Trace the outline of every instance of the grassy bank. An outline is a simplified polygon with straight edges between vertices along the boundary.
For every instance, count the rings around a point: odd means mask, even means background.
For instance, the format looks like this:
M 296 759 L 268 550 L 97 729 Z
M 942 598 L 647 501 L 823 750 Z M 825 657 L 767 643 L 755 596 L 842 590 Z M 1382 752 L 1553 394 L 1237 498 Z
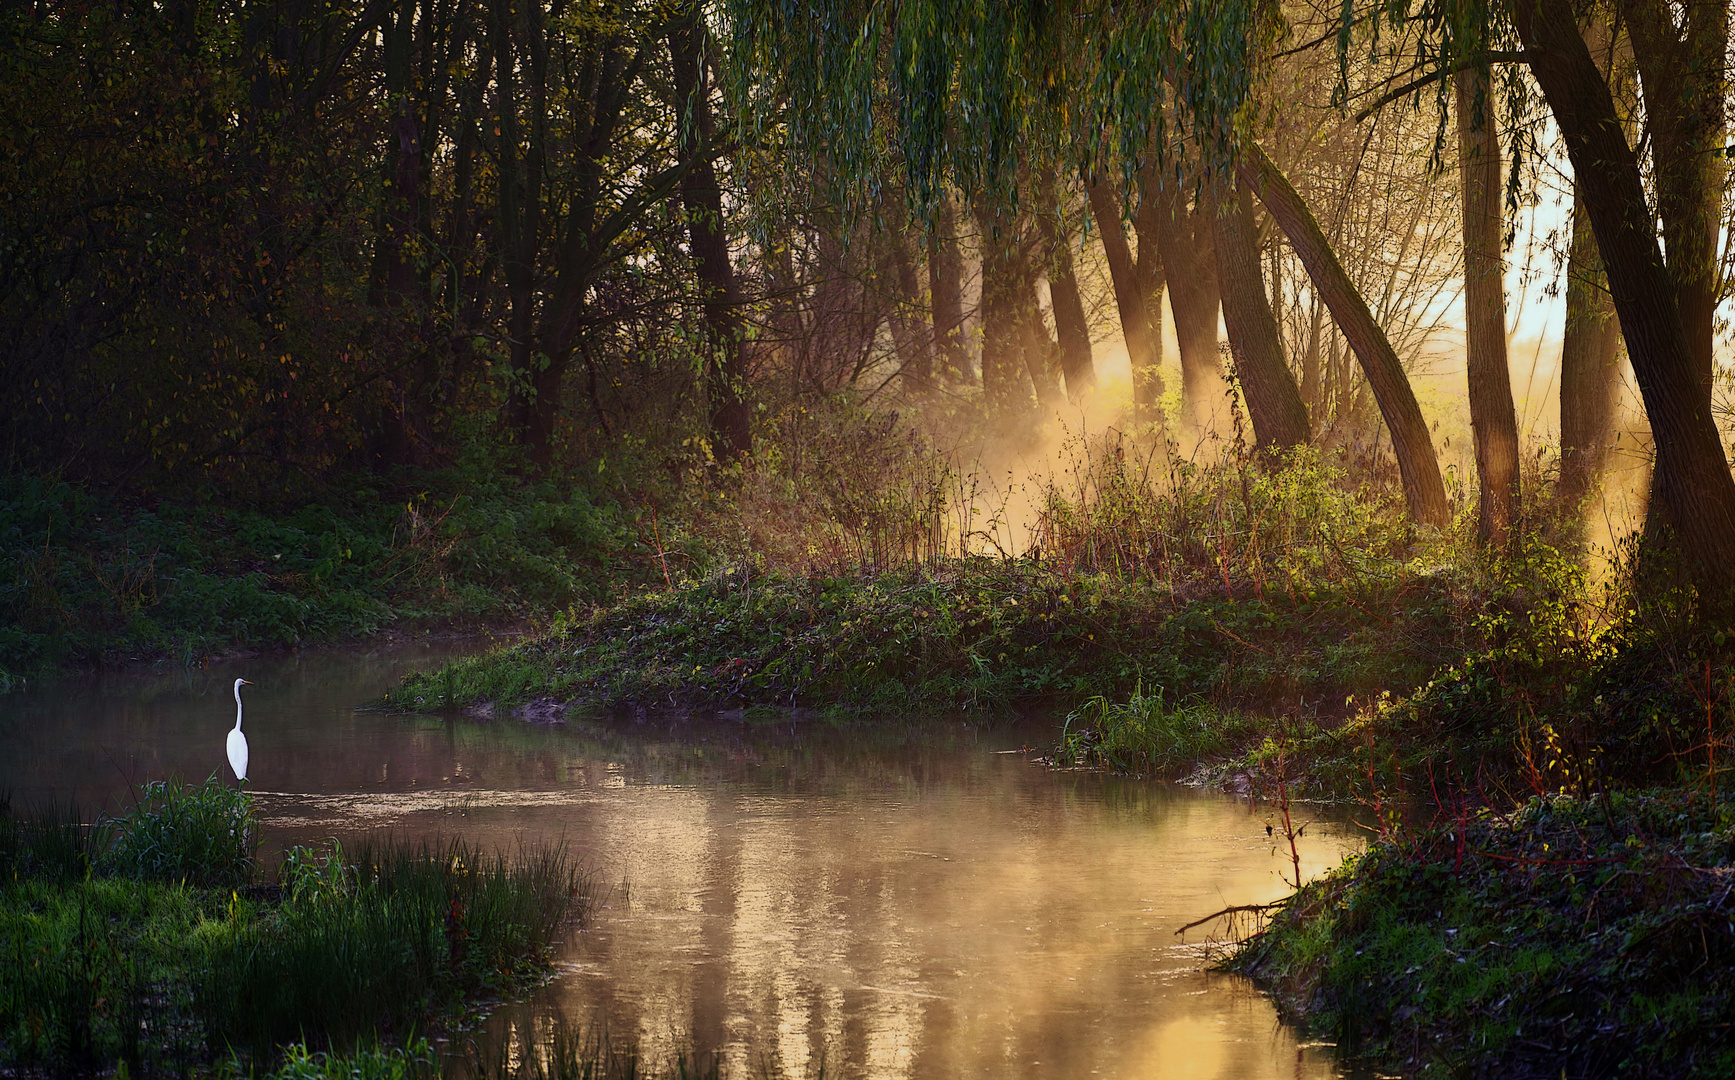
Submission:
M 0 818 L 0 1036 L 0 1069 L 56 1073 L 93 1071 L 124 1065 L 129 1074 L 176 1073 L 239 1054 L 256 1066 L 269 1066 L 293 1039 L 341 1049 L 460 1018 L 468 1002 L 518 992 L 544 977 L 559 928 L 589 904 L 588 883 L 558 854 L 487 855 L 459 843 L 411 846 L 387 843 L 348 853 L 339 847 L 285 851 L 276 882 L 256 882 L 249 799 L 213 781 L 195 789 L 163 784 L 124 817 L 85 826 L 72 809 Z
M 1453 615 L 1456 594 L 1445 578 L 1403 573 L 1387 584 L 1354 590 L 1319 588 L 1306 593 L 1167 582 L 1152 577 L 1059 570 L 1045 561 L 980 558 L 850 576 L 793 576 L 738 567 L 686 587 L 647 595 L 559 624 L 539 639 L 409 678 L 389 699 L 397 708 L 432 709 L 543 699 L 592 705 L 836 705 L 874 709 L 1004 709 L 1040 701 L 1076 701 L 1095 694 L 1129 693 L 1140 685 L 1224 703 L 1266 706 L 1303 700 L 1341 703 L 1346 693 L 1416 685 L 1461 648 Z
M 1735 1069 L 1735 901 L 1735 804 L 1729 789 L 1702 788 L 1537 798 L 1510 815 L 1484 810 L 1391 837 L 1322 881 L 1306 885 L 1230 964 L 1270 988 L 1292 1016 L 1372 1064 L 1418 1076 L 1584 1077 L 1728 1077 Z
M 1276 800 L 1304 789 L 1363 800 L 1381 836 L 1366 854 L 1296 893 L 1228 965 L 1269 988 L 1296 1019 L 1378 1068 L 1416 1076 L 1721 1077 L 1735 1071 L 1728 1035 L 1735 1026 L 1735 922 L 1735 796 L 1726 780 L 1735 736 L 1735 663 L 1726 633 L 1701 627 L 1651 597 L 1613 625 L 1582 633 L 1556 622 L 1489 637 L 1489 645 L 1446 669 L 1411 695 L 1378 699 L 1336 727 L 1230 735 L 1242 729 L 1217 718 L 1218 738 L 1230 747 L 1218 768 L 1239 770 Z
M 349 477 L 317 491 L 286 493 L 280 503 L 232 507 L 214 498 L 155 502 L 123 501 L 49 478 L 0 478 L 0 689 L 67 665 L 135 659 L 195 660 L 226 649 L 335 641 L 372 634 L 386 627 L 542 617 L 576 603 L 596 601 L 651 572 L 628 516 L 613 503 L 565 485 L 521 480 L 480 463 L 433 473 Z

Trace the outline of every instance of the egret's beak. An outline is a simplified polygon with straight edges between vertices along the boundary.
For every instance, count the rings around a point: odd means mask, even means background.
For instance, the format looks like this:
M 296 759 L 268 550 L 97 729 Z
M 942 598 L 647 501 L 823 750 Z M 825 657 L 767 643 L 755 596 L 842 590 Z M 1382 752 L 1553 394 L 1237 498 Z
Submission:
M 243 679 L 241 681 L 243 685 L 254 685 L 248 680 Z

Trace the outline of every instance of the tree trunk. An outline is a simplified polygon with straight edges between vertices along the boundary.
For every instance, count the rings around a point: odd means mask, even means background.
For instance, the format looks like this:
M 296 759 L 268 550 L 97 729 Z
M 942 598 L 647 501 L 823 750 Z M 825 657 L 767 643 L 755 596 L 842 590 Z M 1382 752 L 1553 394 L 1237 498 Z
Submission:
M 980 233 L 981 266 L 982 376 L 984 400 L 990 415 L 1005 423 L 1030 410 L 1028 375 L 1024 358 L 1024 336 L 1027 328 L 1023 323 L 1021 308 L 1026 289 L 1021 289 L 1022 270 L 1017 259 L 1010 223 L 1000 222 L 985 200 L 979 200 L 975 209 Z
M 1507 354 L 1503 251 L 1501 158 L 1491 99 L 1492 85 L 1487 65 L 1455 75 L 1465 268 L 1466 348 L 1468 395 L 1479 481 L 1478 537 L 1483 543 L 1505 549 L 1515 522 L 1519 479 L 1519 447 Z
M 1242 197 L 1245 191 L 1221 190 L 1207 204 L 1215 202 L 1215 261 L 1220 279 L 1223 313 L 1239 383 L 1259 447 L 1266 451 L 1289 449 L 1307 443 L 1309 435 L 1308 417 L 1283 354 L 1280 330 L 1267 297 L 1256 238 Z
M 1382 328 L 1374 319 L 1366 303 L 1342 267 L 1306 203 L 1258 145 L 1248 141 L 1238 167 L 1242 182 L 1258 195 L 1284 233 L 1363 368 L 1391 438 L 1410 514 L 1419 523 L 1443 528 L 1450 522 L 1450 514 L 1431 436 L 1405 372 Z
M 1620 328 L 1584 202 L 1575 186 L 1573 224 L 1566 290 L 1566 311 L 1560 378 L 1561 458 L 1556 500 L 1576 518 L 1599 483 L 1610 437 L 1620 372 Z
M 498 238 L 509 311 L 507 319 L 509 364 L 513 377 L 507 408 L 509 427 L 522 438 L 528 430 L 533 388 L 533 343 L 535 304 L 535 266 L 540 243 L 541 192 L 545 120 L 543 87 L 539 84 L 547 63 L 539 27 L 526 30 L 523 49 L 515 47 L 515 10 L 507 0 L 493 0 L 491 26 L 496 73 L 497 110 L 496 167 Z M 528 97 L 529 123 L 521 154 L 517 73 L 527 69 L 531 80 Z M 536 7 L 527 10 L 525 22 L 536 23 Z
M 681 183 L 682 202 L 688 226 L 689 242 L 699 281 L 709 357 L 706 380 L 713 457 L 720 461 L 744 459 L 751 454 L 751 413 L 746 397 L 747 381 L 742 340 L 741 294 L 729 254 L 721 188 L 711 156 L 715 143 L 704 60 L 706 32 L 702 16 L 695 10 L 668 36 L 677 100 L 681 113 L 681 153 L 690 165 Z
M 955 219 L 950 198 L 940 198 L 935 223 L 928 240 L 928 267 L 933 337 L 945 377 L 956 384 L 970 381 L 969 362 L 963 341 L 962 262 L 955 234 Z
M 1150 404 L 1161 397 L 1161 374 L 1158 366 L 1160 339 L 1154 334 L 1146 290 L 1142 287 L 1126 237 L 1118 202 L 1111 188 L 1105 183 L 1093 181 L 1087 185 L 1087 196 L 1106 256 L 1134 382 L 1134 427 L 1161 419 Z
M 1674 284 L 1680 317 L 1698 378 L 1708 401 L 1712 391 L 1715 316 L 1720 282 L 1718 245 L 1727 161 L 1725 156 L 1727 71 L 1725 61 L 1730 26 L 1728 0 L 1687 0 L 1677 6 L 1652 0 L 1624 0 L 1620 5 L 1643 83 L 1656 189 L 1656 204 L 1665 243 L 1666 263 Z
M 1158 205 L 1149 194 L 1153 189 L 1154 166 L 1145 179 L 1146 188 L 1135 216 L 1136 252 L 1134 276 L 1142 295 L 1149 328 L 1150 346 L 1147 365 L 1133 371 L 1135 411 L 1160 423 L 1162 419 L 1161 401 L 1165 390 L 1162 374 L 1163 352 L 1163 295 L 1166 285 L 1165 267 L 1160 256 L 1157 225 Z
M 932 343 L 922 323 L 918 309 L 921 300 L 917 272 L 907 244 L 907 234 L 900 219 L 894 227 L 877 238 L 882 247 L 881 270 L 882 292 L 889 294 L 890 304 L 888 315 L 895 350 L 899 360 L 899 374 L 907 391 L 917 397 L 925 397 L 933 391 L 932 364 Z
M 1038 405 L 1045 414 L 1050 413 L 1060 405 L 1064 399 L 1055 374 L 1053 361 L 1059 348 L 1050 336 L 1043 318 L 1036 289 L 1036 275 L 1028 268 L 1025 272 L 1022 291 L 1024 298 L 1021 315 L 1023 353 L 1026 369 L 1031 379 Z
M 1214 225 L 1208 210 L 1198 206 L 1189 213 L 1186 195 L 1172 177 L 1162 179 L 1160 190 L 1146 189 L 1145 199 L 1154 200 L 1152 217 L 1157 231 L 1157 241 L 1167 278 L 1182 369 L 1182 395 L 1185 408 L 1197 423 L 1210 413 L 1206 400 L 1216 392 L 1221 372 L 1218 331 L 1220 300 L 1213 239 Z
M 1311 423 L 1316 423 L 1320 420 L 1324 401 L 1322 359 L 1323 306 L 1316 295 L 1311 302 L 1306 345 L 1301 364 L 1302 372 L 1300 391 L 1304 405 L 1309 411 Z
M 1040 210 L 1040 221 L 1046 249 L 1046 268 L 1056 329 L 1061 372 L 1064 378 L 1067 398 L 1077 403 L 1096 381 L 1088 325 L 1074 270 L 1070 235 L 1061 218 L 1053 177 L 1049 175 L 1044 182 L 1044 204 Z
M 1636 154 L 1626 140 L 1610 89 L 1580 35 L 1568 0 L 1525 0 L 1513 4 L 1512 14 L 1535 77 L 1561 131 L 1595 236 L 1655 439 L 1656 463 L 1652 507 L 1678 540 L 1685 569 L 1698 589 L 1705 615 L 1724 615 L 1735 605 L 1735 486 L 1704 388 L 1700 367 L 1682 320 L 1673 280 L 1659 247 Z

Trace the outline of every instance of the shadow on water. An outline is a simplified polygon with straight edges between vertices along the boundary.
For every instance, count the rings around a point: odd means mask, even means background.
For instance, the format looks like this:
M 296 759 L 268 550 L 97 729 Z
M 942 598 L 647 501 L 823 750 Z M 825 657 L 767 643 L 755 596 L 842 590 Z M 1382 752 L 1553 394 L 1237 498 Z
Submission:
M 612 887 L 586 925 L 572 928 L 557 954 L 558 976 L 529 1000 L 499 1009 L 479 1034 L 508 1056 L 547 1051 L 558 1032 L 602 1032 L 656 1076 L 683 1055 L 720 1055 L 719 1076 L 922 1078 L 992 1076 L 1249 1078 L 1342 1076 L 1328 1049 L 1302 1042 L 1245 981 L 1209 973 L 1196 930 L 1183 940 L 1174 931 L 1204 913 L 1283 896 L 1288 854 L 1274 852 L 1262 812 L 1233 799 L 1162 782 L 1040 769 L 1015 751 L 1053 738 L 1053 722 L 829 722 L 813 717 L 591 717 L 560 724 L 395 715 L 354 708 L 378 696 L 403 670 L 435 658 L 428 652 L 310 654 L 149 680 L 107 681 L 0 699 L 0 784 L 25 795 L 115 800 L 131 781 L 209 774 L 221 765 L 235 676 L 255 681 L 245 712 L 266 849 L 335 835 L 347 843 L 382 830 L 407 838 L 458 835 L 486 850 L 562 843 Z M 1301 847 L 1304 874 L 1323 873 L 1359 842 L 1340 817 L 1310 827 Z

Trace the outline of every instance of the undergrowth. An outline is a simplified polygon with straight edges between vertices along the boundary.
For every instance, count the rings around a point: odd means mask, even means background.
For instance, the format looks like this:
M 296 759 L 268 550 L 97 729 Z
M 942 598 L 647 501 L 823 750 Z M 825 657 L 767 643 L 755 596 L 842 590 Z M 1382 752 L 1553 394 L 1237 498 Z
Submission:
M 484 853 L 458 841 L 412 844 L 383 841 L 349 853 L 336 845 L 285 852 L 278 882 L 253 883 L 220 858 L 252 830 L 247 796 L 218 797 L 215 782 L 189 792 L 171 784 L 118 821 L 84 826 L 66 808 L 25 816 L 0 813 L 0 1068 L 25 1072 L 85 1072 L 123 1064 L 130 1074 L 179 1073 L 239 1053 L 254 1066 L 269 1067 L 292 1039 L 341 1050 L 460 1018 L 469 1002 L 520 992 L 545 977 L 560 926 L 589 907 L 589 881 L 559 852 L 525 851 L 511 857 Z M 174 876 L 187 857 L 211 851 L 220 857 L 211 872 Z M 164 814 L 165 807 L 226 806 L 228 814 Z M 144 858 L 144 850 L 177 853 Z
M 222 649 L 336 641 L 375 633 L 387 626 L 543 616 L 575 603 L 601 601 L 621 585 L 648 579 L 651 571 L 629 515 L 610 499 L 554 484 L 503 478 L 482 464 L 435 473 L 349 477 L 322 490 L 286 497 L 281 505 L 229 507 L 214 498 L 146 503 L 126 502 L 40 475 L 0 478 L 0 691 L 68 664 L 135 659 L 194 661 Z
M 1173 589 L 1161 582 L 1106 574 L 1058 573 L 1045 562 L 978 558 L 857 576 L 789 576 L 734 568 L 687 587 L 640 597 L 565 621 L 538 639 L 409 677 L 387 699 L 395 707 L 428 710 L 543 698 L 610 706 L 805 704 L 873 709 L 1007 709 L 1032 702 L 1077 700 L 1151 685 L 1176 695 L 1266 705 L 1422 681 L 1455 647 L 1450 586 L 1423 576 L 1354 597 L 1322 590 L 1305 598 Z
M 602 705 L 807 705 L 891 709 L 1007 708 L 1124 695 L 1143 685 L 1172 703 L 1200 697 L 1217 705 L 1338 711 L 1347 694 L 1416 686 L 1466 648 L 1465 604 L 1481 585 L 1450 559 L 1453 537 L 1412 532 L 1390 494 L 1359 485 L 1309 450 L 1271 468 L 1229 453 L 1211 465 L 1131 454 L 1117 442 L 1081 447 L 1070 477 L 1046 482 L 1028 550 L 1014 554 L 1005 505 L 981 518 L 966 495 L 949 534 L 956 550 L 883 565 L 781 567 L 747 556 L 707 574 L 601 608 L 573 611 L 538 640 L 409 678 L 388 700 L 398 708 L 433 709 L 544 699 Z
M 1417 1076 L 1582 1077 L 1726 1077 L 1735 1071 L 1735 1051 L 1727 1035 L 1735 1021 L 1735 809 L 1728 790 L 1703 785 L 1684 789 L 1535 798 L 1513 814 L 1465 810 L 1454 818 L 1395 833 L 1323 880 L 1306 885 L 1229 963 L 1271 989 L 1290 1014 L 1337 1043 L 1341 1051 Z

